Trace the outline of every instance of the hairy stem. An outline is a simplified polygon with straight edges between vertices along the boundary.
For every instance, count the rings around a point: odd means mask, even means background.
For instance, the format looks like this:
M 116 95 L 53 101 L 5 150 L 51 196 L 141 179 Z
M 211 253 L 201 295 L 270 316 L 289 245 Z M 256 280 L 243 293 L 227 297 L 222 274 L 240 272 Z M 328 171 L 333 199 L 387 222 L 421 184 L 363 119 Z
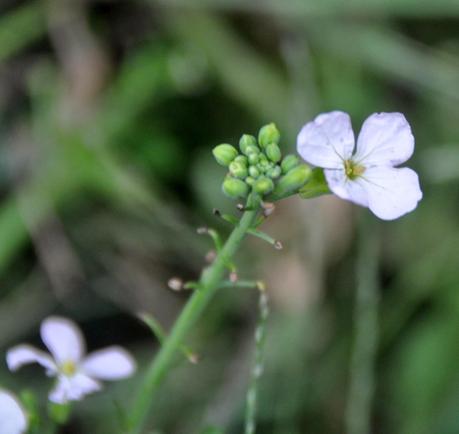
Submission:
M 250 196 L 247 202 L 248 211 L 244 213 L 239 223 L 233 230 L 213 264 L 202 273 L 199 283 L 199 289 L 195 291 L 188 301 L 175 323 L 170 333 L 147 371 L 137 396 L 134 401 L 130 419 L 131 434 L 140 434 L 144 425 L 157 390 L 167 372 L 170 368 L 175 357 L 183 343 L 187 334 L 192 328 L 201 315 L 204 309 L 219 288 L 227 266 L 238 249 L 248 230 L 254 222 L 258 214 L 259 208 L 258 199 Z

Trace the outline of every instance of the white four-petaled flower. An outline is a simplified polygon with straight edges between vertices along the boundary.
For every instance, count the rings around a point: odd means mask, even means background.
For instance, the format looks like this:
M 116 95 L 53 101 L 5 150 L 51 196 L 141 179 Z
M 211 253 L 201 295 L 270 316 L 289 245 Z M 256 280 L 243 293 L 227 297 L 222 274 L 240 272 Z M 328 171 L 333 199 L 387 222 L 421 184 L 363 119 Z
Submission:
M 25 412 L 19 402 L 14 395 L 7 391 L 0 389 L 0 434 L 23 434 L 27 429 L 28 421 Z
M 297 150 L 304 160 L 315 166 L 323 168 L 330 190 L 339 197 L 369 208 L 378 217 L 385 220 L 395 219 L 415 209 L 422 196 L 417 174 L 409 168 L 395 168 L 410 158 L 414 150 L 414 139 L 409 124 L 402 113 L 376 113 L 366 119 L 359 134 L 356 145 L 349 115 L 339 110 L 319 115 L 313 121 L 306 124 L 299 133 L 297 141 Z
M 42 322 L 40 331 L 42 340 L 52 355 L 28 345 L 19 345 L 9 350 L 7 354 L 7 364 L 10 370 L 16 370 L 25 364 L 36 362 L 46 368 L 47 375 L 57 377 L 57 383 L 50 393 L 48 398 L 53 402 L 62 404 L 74 400 L 80 400 L 86 395 L 98 391 L 102 388 L 100 380 L 117 380 L 129 377 L 134 373 L 136 366 L 134 359 L 127 351 L 120 347 L 115 346 L 96 351 L 86 356 L 85 342 L 79 328 L 73 321 L 58 317 L 49 317 Z

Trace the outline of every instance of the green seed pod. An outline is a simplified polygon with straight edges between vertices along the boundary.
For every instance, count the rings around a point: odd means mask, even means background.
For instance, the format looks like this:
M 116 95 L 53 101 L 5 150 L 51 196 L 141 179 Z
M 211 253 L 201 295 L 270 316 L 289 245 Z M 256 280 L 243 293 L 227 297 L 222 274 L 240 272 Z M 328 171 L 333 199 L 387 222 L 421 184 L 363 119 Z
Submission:
M 254 178 L 258 178 L 259 175 L 260 177 L 260 172 L 258 168 L 254 166 L 250 166 L 249 168 L 249 172 L 250 176 Z
M 234 161 L 242 164 L 246 166 L 248 165 L 248 158 L 244 155 L 238 155 L 234 160 Z
M 242 163 L 237 161 L 233 161 L 229 166 L 229 170 L 232 175 L 237 178 L 241 178 L 241 179 L 245 178 L 248 174 L 247 166 L 246 165 Z
M 258 163 L 260 154 L 251 153 L 248 157 L 249 164 L 254 165 L 256 165 Z
M 282 157 L 280 149 L 278 145 L 274 143 L 269 143 L 265 148 L 265 152 L 267 156 L 272 162 L 276 163 L 280 161 Z
M 299 159 L 296 155 L 290 154 L 286 156 L 285 156 L 281 163 L 282 173 L 286 174 L 288 172 L 293 168 L 300 164 L 300 160 Z
M 238 152 L 236 148 L 229 144 L 220 144 L 213 149 L 213 154 L 216 160 L 220 165 L 227 166 L 235 159 L 238 154 Z
M 256 180 L 252 187 L 255 192 L 259 194 L 264 195 L 268 194 L 274 189 L 274 185 L 273 181 L 269 178 L 263 176 Z
M 261 147 L 264 148 L 271 143 L 278 144 L 280 139 L 280 133 L 275 124 L 271 123 L 264 126 L 260 129 L 258 136 L 258 142 Z
M 303 186 L 304 186 L 311 176 L 312 172 L 311 168 L 307 164 L 302 164 L 290 170 L 287 174 L 280 178 L 278 182 L 274 191 L 274 195 L 278 197 L 284 197 L 290 194 L 295 192 Z
M 224 181 L 222 185 L 222 189 L 225 194 L 231 198 L 235 199 L 238 198 L 244 198 L 248 195 L 249 189 L 248 185 L 243 181 L 239 179 L 231 177 L 232 176 L 227 176 Z
M 251 186 L 255 183 L 255 179 L 253 177 L 249 176 L 245 178 L 245 181 L 247 185 Z
M 271 178 L 274 179 L 278 178 L 281 174 L 282 171 L 281 170 L 280 166 L 276 165 L 276 166 L 271 168 L 267 171 L 267 175 Z
M 257 142 L 255 137 L 251 135 L 245 134 L 241 136 L 239 143 L 239 147 L 242 152 L 247 155 L 246 151 L 247 147 L 252 146 L 257 147 Z

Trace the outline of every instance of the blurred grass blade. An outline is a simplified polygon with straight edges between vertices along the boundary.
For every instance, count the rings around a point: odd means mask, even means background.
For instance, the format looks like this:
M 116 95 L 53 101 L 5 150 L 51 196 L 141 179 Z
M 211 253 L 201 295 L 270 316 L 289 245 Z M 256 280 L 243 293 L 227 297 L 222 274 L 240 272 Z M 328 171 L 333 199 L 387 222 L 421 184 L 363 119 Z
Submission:
M 429 90 L 436 93 L 438 97 L 449 99 L 457 103 L 459 99 L 459 61 L 454 57 L 411 40 L 397 32 L 381 26 L 340 22 L 336 21 L 329 21 L 318 24 L 311 23 L 307 31 L 315 45 L 341 59 L 363 64 L 385 76 L 401 81 L 412 87 L 420 87 L 419 91 Z
M 314 0 L 310 1 L 298 0 L 271 0 L 257 1 L 235 0 L 157 0 L 158 2 L 167 6 L 180 6 L 215 9 L 232 11 L 257 12 L 294 18 L 301 16 L 317 16 L 348 15 L 354 17 L 360 15 L 366 16 L 371 15 L 381 16 L 394 15 L 413 17 L 435 16 L 440 17 L 450 17 L 459 15 L 459 3 L 454 0 L 401 0 L 395 1 L 373 0 L 354 0 L 350 2 L 339 0 Z
M 46 27 L 46 23 L 43 11 L 43 6 L 38 2 L 34 2 L 17 8 L 0 19 L 0 62 L 4 61 L 9 57 L 16 53 L 33 41 L 37 39 L 45 33 Z
M 379 333 L 378 328 L 379 293 L 377 270 L 378 264 L 378 248 L 379 244 L 378 227 L 368 221 L 361 224 L 360 229 L 360 245 L 357 269 L 357 284 L 354 307 L 354 339 L 351 359 L 350 374 L 350 385 L 346 413 L 347 434 L 367 434 L 371 432 L 371 419 L 374 390 L 375 376 L 374 372 Z

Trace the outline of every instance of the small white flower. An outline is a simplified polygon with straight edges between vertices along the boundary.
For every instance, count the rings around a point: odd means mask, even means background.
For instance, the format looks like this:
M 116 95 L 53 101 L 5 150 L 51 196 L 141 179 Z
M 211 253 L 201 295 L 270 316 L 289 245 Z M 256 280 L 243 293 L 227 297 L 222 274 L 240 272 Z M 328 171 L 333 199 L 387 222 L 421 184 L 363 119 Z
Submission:
M 47 375 L 57 377 L 57 383 L 49 395 L 49 399 L 53 402 L 61 404 L 74 400 L 80 400 L 86 395 L 100 390 L 102 386 L 99 380 L 117 380 L 129 377 L 135 372 L 136 365 L 131 355 L 123 348 L 114 346 L 97 351 L 85 356 L 85 343 L 80 330 L 73 321 L 58 317 L 50 317 L 41 322 L 41 338 L 52 355 L 28 345 L 19 345 L 9 350 L 7 354 L 7 364 L 10 370 L 15 371 L 23 365 L 36 362 L 46 368 Z
M 395 168 L 410 158 L 414 150 L 414 139 L 409 124 L 402 113 L 376 113 L 366 119 L 359 134 L 356 147 L 349 115 L 339 110 L 319 115 L 313 121 L 306 124 L 299 133 L 297 141 L 297 150 L 304 160 L 313 165 L 323 168 L 329 188 L 339 197 L 369 208 L 378 217 L 385 220 L 395 219 L 415 209 L 422 196 L 417 174 L 409 168 Z
M 14 395 L 7 391 L 0 389 L 0 434 L 23 434 L 27 429 L 28 422 L 25 412 L 19 402 Z

